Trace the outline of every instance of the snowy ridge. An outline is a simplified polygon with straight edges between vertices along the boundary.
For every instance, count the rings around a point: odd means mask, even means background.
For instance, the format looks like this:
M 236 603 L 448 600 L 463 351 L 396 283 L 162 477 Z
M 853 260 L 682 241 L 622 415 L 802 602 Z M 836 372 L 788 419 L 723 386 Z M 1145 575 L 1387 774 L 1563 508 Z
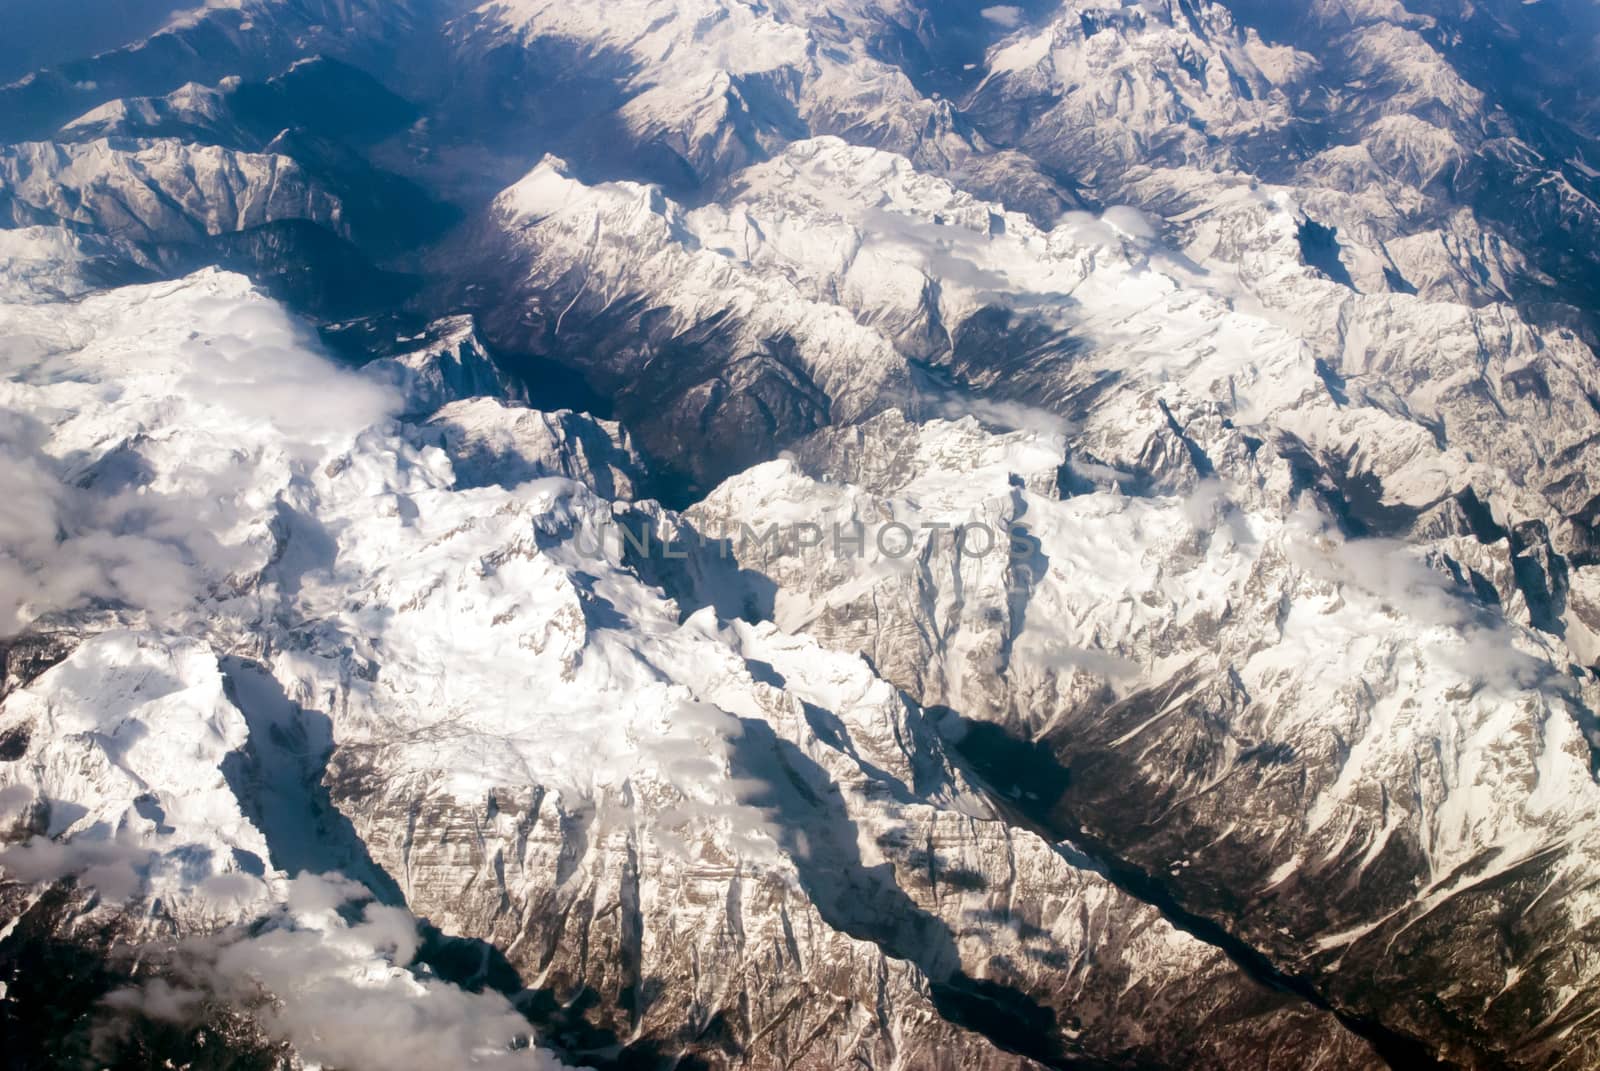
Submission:
M 278 219 L 308 219 L 341 230 L 341 206 L 334 196 L 305 175 L 294 160 L 278 155 L 238 153 L 214 147 L 194 147 L 174 141 L 125 142 L 103 139 L 72 147 L 30 143 L 9 148 L 0 159 L 0 203 L 15 224 L 83 225 L 111 237 L 143 241 L 190 242 L 218 233 L 242 230 Z

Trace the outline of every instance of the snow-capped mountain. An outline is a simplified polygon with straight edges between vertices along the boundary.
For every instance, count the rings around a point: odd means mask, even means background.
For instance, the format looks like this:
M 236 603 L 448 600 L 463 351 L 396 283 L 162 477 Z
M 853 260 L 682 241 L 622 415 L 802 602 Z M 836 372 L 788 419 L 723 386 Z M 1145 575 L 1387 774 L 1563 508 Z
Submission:
M 1550 54 L 1593 55 L 1600 25 L 1582 0 L 1454 5 L 1418 0 L 1041 0 L 976 8 L 934 0 L 611 0 L 598 4 L 244 0 L 180 11 L 152 36 L 0 86 L 0 492 L 0 1032 L 10 1065 L 254 1067 L 1581 1068 L 1600 1060 L 1600 362 L 1600 139 L 1592 84 Z

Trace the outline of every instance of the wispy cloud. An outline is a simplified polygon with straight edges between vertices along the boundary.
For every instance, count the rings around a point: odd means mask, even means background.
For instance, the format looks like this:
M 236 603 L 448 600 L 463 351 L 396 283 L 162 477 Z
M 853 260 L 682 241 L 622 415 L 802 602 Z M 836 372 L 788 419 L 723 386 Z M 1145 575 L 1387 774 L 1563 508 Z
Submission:
M 982 9 L 980 13 L 984 19 L 1004 28 L 1013 29 L 1021 24 L 1023 12 L 1019 7 L 1007 5 L 998 5 Z
M 106 1002 L 116 1013 L 181 1023 L 193 1022 L 201 1008 L 219 1002 L 250 1015 L 267 1037 L 291 1045 L 305 1063 L 354 1071 L 435 1071 L 440 1068 L 478 1067 L 524 1071 L 557 1071 L 568 1066 L 547 1051 L 533 1046 L 529 1024 L 500 993 L 468 991 L 413 967 L 420 945 L 417 920 L 404 909 L 371 903 L 366 889 L 341 876 L 305 874 L 289 882 L 285 899 L 270 913 L 247 928 L 182 943 L 170 957 L 160 978 L 112 993 Z
M 271 497 L 294 473 L 316 463 L 333 445 L 386 418 L 398 404 L 392 392 L 334 366 L 286 312 L 239 281 L 209 273 L 189 281 L 98 295 L 71 307 L 0 307 L 0 330 L 8 340 L 0 355 L 0 511 L 0 635 L 12 634 L 42 615 L 101 602 L 162 615 L 177 610 L 228 578 L 262 565 Z

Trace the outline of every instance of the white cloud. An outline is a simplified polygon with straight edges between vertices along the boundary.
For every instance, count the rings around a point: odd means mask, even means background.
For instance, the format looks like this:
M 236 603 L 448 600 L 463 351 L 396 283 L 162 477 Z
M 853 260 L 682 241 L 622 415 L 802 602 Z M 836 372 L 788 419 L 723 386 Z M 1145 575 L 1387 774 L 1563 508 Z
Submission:
M 122 902 L 136 896 L 144 885 L 143 871 L 156 856 L 152 851 L 120 840 L 86 840 L 60 841 L 36 836 L 23 843 L 0 849 L 0 871 L 13 880 L 29 883 L 49 883 L 72 877 L 79 887 L 93 891 L 107 901 Z
M 1047 437 L 1064 438 L 1072 429 L 1072 424 L 1065 417 L 1046 409 L 1017 402 L 964 394 L 940 399 L 931 407 L 938 416 L 946 420 L 955 421 L 967 416 L 974 417 L 983 423 L 1007 431 L 1023 431 Z
M 530 1024 L 497 992 L 470 992 L 411 967 L 420 946 L 416 919 L 404 909 L 369 903 L 351 920 L 350 906 L 366 898 L 365 890 L 344 877 L 304 875 L 293 880 L 280 907 L 251 926 L 222 936 L 194 939 L 179 946 L 162 978 L 113 993 L 106 1002 L 121 1013 L 189 1023 L 206 1003 L 219 1000 L 251 1016 L 268 1038 L 290 1044 L 306 1063 L 357 1071 L 422 1071 L 472 1067 L 556 1071 L 567 1066 L 547 1051 L 532 1047 Z
M 72 306 L 0 306 L 0 464 L 0 627 L 0 635 L 13 634 L 41 615 L 101 602 L 162 615 L 176 611 L 235 575 L 248 575 L 270 552 L 267 525 L 274 490 L 361 430 L 385 419 L 398 404 L 392 393 L 329 362 L 290 316 L 238 278 L 208 271 L 178 284 L 131 288 L 92 296 Z
M 980 13 L 983 18 L 989 21 L 1007 29 L 1013 29 L 1021 24 L 1023 13 L 1021 8 L 1008 5 L 999 5 L 982 9 Z
M 1415 629 L 1431 629 L 1436 639 L 1426 645 L 1433 662 L 1464 679 L 1510 696 L 1538 687 L 1563 687 L 1563 679 L 1550 673 L 1550 665 L 1519 648 L 1517 634 L 1503 622 L 1482 615 L 1478 606 L 1464 598 L 1441 572 L 1429 566 L 1416 548 L 1401 541 L 1380 538 L 1346 539 L 1335 531 L 1330 520 L 1312 507 L 1303 506 L 1291 519 L 1299 534 L 1290 544 L 1291 558 L 1302 568 L 1340 584 L 1348 594 L 1360 593 L 1374 602 L 1379 610 L 1402 617 Z
M 1058 227 L 1076 243 L 1087 246 L 1106 246 L 1115 247 L 1127 241 L 1142 244 L 1153 242 L 1158 232 L 1150 217 L 1139 210 L 1129 206 L 1110 206 L 1099 216 L 1083 211 L 1070 211 L 1063 216 Z
M 21 784 L 12 784 L 0 788 L 0 825 L 14 823 L 23 818 L 35 801 L 35 793 L 31 787 Z

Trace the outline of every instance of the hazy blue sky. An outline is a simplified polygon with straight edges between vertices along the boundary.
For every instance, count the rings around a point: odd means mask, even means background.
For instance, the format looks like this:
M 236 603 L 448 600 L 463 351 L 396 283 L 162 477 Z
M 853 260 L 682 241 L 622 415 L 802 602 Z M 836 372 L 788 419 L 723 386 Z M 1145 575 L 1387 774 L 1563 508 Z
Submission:
M 37 67 L 94 54 L 141 36 L 158 27 L 170 12 L 197 5 L 201 0 L 0 0 L 0 83 L 9 82 Z

